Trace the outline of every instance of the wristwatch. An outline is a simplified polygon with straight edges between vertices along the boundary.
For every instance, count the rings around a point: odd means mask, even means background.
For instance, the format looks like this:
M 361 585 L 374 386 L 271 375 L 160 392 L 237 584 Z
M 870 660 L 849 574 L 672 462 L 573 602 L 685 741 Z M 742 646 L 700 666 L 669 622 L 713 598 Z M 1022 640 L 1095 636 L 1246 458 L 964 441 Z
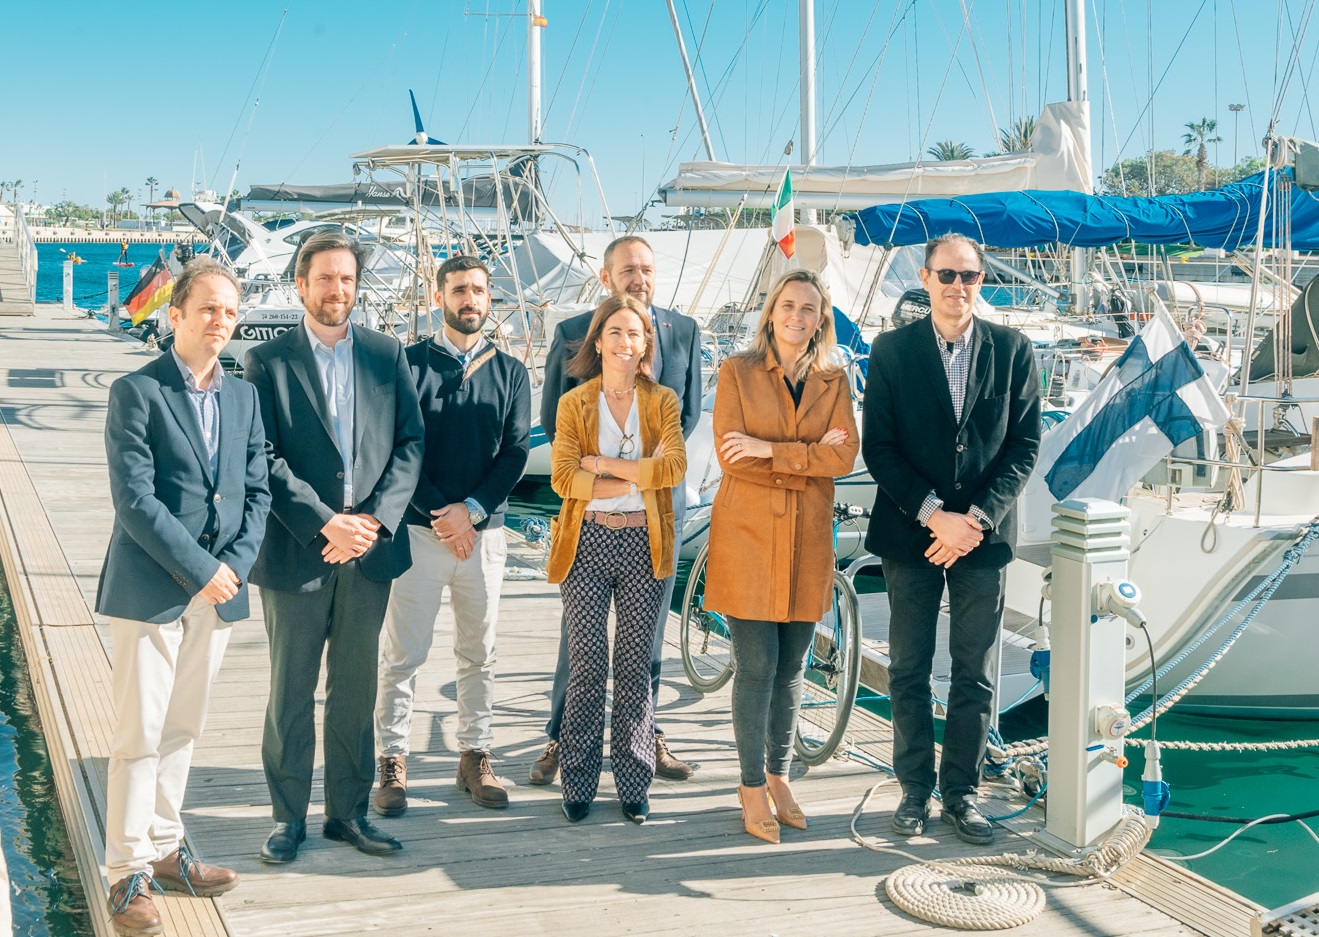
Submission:
M 464 499 L 464 504 L 468 508 L 471 522 L 474 527 L 478 526 L 486 520 L 488 516 L 480 504 L 473 498 L 468 498 Z
M 634 496 L 638 494 L 639 491 L 637 483 L 633 482 L 628 482 L 630 494 Z

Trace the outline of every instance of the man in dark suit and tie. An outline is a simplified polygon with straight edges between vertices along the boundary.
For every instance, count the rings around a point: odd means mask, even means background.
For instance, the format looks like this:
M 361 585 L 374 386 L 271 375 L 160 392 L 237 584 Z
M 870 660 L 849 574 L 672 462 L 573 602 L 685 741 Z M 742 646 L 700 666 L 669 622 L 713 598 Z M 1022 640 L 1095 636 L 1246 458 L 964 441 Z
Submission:
M 417 397 L 401 344 L 395 337 L 349 323 L 367 250 L 338 230 L 314 234 L 300 247 L 294 278 L 306 312 L 301 325 L 248 351 L 244 371 L 258 391 L 266 434 L 272 502 L 269 528 L 251 575 L 260 588 L 271 657 L 271 685 L 262 743 L 262 758 L 276 823 L 259 856 L 269 864 L 293 861 L 305 836 L 315 748 L 314 697 L 323 652 L 326 658 L 327 688 L 324 715 L 324 835 L 376 856 L 395 852 L 402 846 L 365 819 L 374 773 L 373 717 L 379 637 L 391 582 L 411 566 L 408 537 L 400 525 L 421 469 L 423 431 Z
M 199 862 L 187 850 L 180 813 L 194 745 L 204 726 L 211 685 L 230 637 L 232 623 L 249 615 L 247 577 L 263 535 L 270 503 L 262 426 L 255 390 L 223 372 L 217 359 L 236 326 L 240 290 L 231 272 L 209 258 L 195 258 L 175 280 L 168 316 L 174 334 L 173 348 L 111 385 L 105 427 L 107 463 L 115 519 L 98 589 L 97 611 L 110 617 L 113 695 L 117 716 L 107 775 L 105 856 L 113 924 L 120 934 L 160 934 L 163 925 L 147 890 L 150 885 L 203 897 L 221 894 L 238 884 L 235 872 Z
M 613 240 L 606 248 L 599 280 L 612 293 L 632 295 L 650 310 L 656 342 L 654 366 L 659 383 L 676 391 L 681 407 L 681 421 L 684 438 L 690 437 L 700 418 L 703 392 L 699 328 L 692 318 L 652 304 L 656 268 L 653 251 L 643 237 L 628 235 Z M 563 394 L 581 382 L 566 375 L 565 364 L 577 351 L 588 330 L 592 315 L 590 311 L 564 321 L 557 326 L 545 364 L 545 375 L 540 407 L 541 427 L 552 444 L 558 403 Z M 568 646 L 565 626 L 562 631 L 551 696 L 551 716 L 546 728 L 550 741 L 530 771 L 530 784 L 549 784 L 559 772 L 558 735 L 563 713 L 568 675 Z M 652 655 L 652 693 L 657 708 L 664 635 L 675 581 L 672 575 L 666 579 Z M 656 722 L 656 775 L 682 781 L 691 776 L 693 768 L 672 754 Z M 677 534 L 674 541 L 675 556 L 681 545 L 686 502 L 685 485 L 679 484 L 672 493 Z
M 872 346 L 864 406 L 862 453 L 879 488 L 866 540 L 866 549 L 882 558 L 890 609 L 890 684 L 894 729 L 894 768 L 904 794 L 891 824 L 895 832 L 908 836 L 923 833 L 936 780 L 931 695 L 931 672 L 940 602 L 946 586 L 949 597 L 952 674 L 938 783 L 944 819 L 964 842 L 991 843 L 994 831 L 975 804 L 992 712 L 1006 567 L 1013 557 L 1016 537 L 1015 503 L 1035 462 L 1040 436 L 1040 387 L 1030 341 L 1016 330 L 977 319 L 972 313 L 985 270 L 982 247 L 964 236 L 947 234 L 928 242 L 920 276 L 932 302 L 929 318 L 878 336 Z

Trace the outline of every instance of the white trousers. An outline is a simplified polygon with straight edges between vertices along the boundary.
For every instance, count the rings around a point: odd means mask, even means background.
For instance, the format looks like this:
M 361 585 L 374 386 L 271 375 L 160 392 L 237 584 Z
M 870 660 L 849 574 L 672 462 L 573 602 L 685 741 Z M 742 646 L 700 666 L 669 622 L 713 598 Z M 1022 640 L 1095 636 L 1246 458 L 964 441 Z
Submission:
M 222 621 L 211 604 L 196 596 L 179 619 L 161 625 L 111 617 L 112 692 L 117 718 L 108 766 L 105 864 L 111 884 L 138 871 L 150 871 L 150 862 L 166 857 L 177 848 L 184 834 L 180 812 L 189 774 L 194 743 L 201 734 L 208 709 L 211 684 L 219 668 L 232 630 L 230 623 Z
M 447 586 L 455 622 L 453 644 L 456 668 L 457 738 L 460 751 L 488 751 L 492 745 L 496 620 L 507 546 L 503 528 L 479 532 L 471 555 L 463 561 L 429 529 L 408 525 L 413 566 L 393 583 L 383 627 L 376 713 L 377 750 L 381 756 L 399 757 L 408 755 L 417 672 L 430 653 L 444 590 Z

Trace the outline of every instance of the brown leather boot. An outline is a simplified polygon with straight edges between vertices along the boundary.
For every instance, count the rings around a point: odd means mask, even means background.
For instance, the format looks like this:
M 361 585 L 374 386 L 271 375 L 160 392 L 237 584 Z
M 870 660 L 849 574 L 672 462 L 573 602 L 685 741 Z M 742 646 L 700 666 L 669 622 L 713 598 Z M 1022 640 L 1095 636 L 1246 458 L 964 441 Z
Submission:
M 407 809 L 406 756 L 381 756 L 379 760 L 380 782 L 374 797 L 374 804 L 377 814 L 386 817 L 402 815 Z
M 508 804 L 508 795 L 490 768 L 488 752 L 471 750 L 463 752 L 461 756 L 457 774 L 457 788 L 470 792 L 473 801 L 480 806 L 496 809 L 506 808 Z
M 180 843 L 179 848 L 163 859 L 152 862 L 152 877 L 163 890 L 187 893 L 196 897 L 213 897 L 232 890 L 238 883 L 237 873 L 229 869 L 203 863 L 195 859 L 185 845 Z
M 655 774 L 660 777 L 672 780 L 688 780 L 695 770 L 692 766 L 673 755 L 669 749 L 664 736 L 657 734 L 655 738 L 656 751 L 655 766 Z
M 161 919 L 147 890 L 152 880 L 147 872 L 137 872 L 115 883 L 109 892 L 108 907 L 115 930 L 122 937 L 151 937 L 164 932 Z
M 529 782 L 534 785 L 546 785 L 552 783 L 559 772 L 560 763 L 559 744 L 557 740 L 550 740 L 541 755 L 532 765 L 529 774 Z

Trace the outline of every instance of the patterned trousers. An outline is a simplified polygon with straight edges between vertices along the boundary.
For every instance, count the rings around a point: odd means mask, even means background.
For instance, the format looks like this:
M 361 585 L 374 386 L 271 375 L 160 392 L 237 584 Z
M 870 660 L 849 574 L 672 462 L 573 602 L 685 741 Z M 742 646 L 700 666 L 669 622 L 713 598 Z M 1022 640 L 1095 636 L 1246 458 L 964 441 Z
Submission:
M 584 520 L 574 564 L 561 586 L 569 643 L 569 675 L 563 720 L 559 735 L 563 799 L 569 802 L 591 802 L 596 795 L 602 764 L 604 708 L 610 665 L 607 627 L 610 604 L 614 604 L 616 619 L 613 659 L 614 686 L 610 749 L 613 775 L 620 800 L 627 803 L 645 802 L 654 772 L 654 715 L 650 684 L 650 658 L 664 582 L 654 577 L 647 527 L 611 529 Z

